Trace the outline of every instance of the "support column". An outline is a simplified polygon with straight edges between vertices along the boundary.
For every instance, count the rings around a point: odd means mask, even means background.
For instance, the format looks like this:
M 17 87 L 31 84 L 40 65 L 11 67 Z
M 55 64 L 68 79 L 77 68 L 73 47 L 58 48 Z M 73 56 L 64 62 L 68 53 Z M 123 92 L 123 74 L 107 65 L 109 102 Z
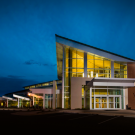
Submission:
M 114 78 L 114 61 L 111 61 L 111 78 Z
M 92 108 L 92 97 L 91 99 L 92 95 L 92 88 L 90 86 L 90 111 Z M 95 107 L 95 101 L 94 103 L 94 109 Z M 95 99 L 94 98 L 94 100 L 95 100 Z
M 64 61 L 65 63 L 64 58 L 64 51 L 65 51 L 63 46 L 63 57 L 62 70 L 62 108 L 64 108 Z
M 124 94 L 124 102 L 125 106 L 124 104 L 124 109 L 127 109 L 128 105 L 128 88 L 126 89 L 124 89 L 123 94 L 124 92 L 123 96 Z
M 56 100 L 55 102 L 56 98 L 56 93 L 57 85 L 55 80 L 53 80 L 53 109 L 55 109 L 56 108 L 55 103 L 56 105 Z
M 33 97 L 33 107 L 34 105 L 34 95 Z
M 21 99 L 22 103 L 22 109 L 23 107 L 23 99 Z
M 43 93 L 43 109 L 45 109 L 45 93 Z
M 87 77 L 87 54 L 88 53 L 84 52 L 84 77 Z
M 18 99 L 18 109 L 19 107 L 19 97 Z
M 7 108 L 8 106 L 8 98 L 7 100 Z

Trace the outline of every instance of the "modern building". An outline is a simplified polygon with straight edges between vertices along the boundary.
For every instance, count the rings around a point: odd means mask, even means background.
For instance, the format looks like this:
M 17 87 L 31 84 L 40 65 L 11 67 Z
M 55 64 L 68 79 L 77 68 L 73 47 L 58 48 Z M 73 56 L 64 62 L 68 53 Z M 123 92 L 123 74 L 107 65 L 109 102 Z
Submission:
M 37 105 L 44 108 L 67 108 L 74 109 L 78 108 L 83 109 L 81 108 L 94 109 L 124 109 L 128 108 L 135 109 L 135 65 L 135 60 L 116 54 L 107 51 L 88 45 L 59 36 L 55 34 L 56 40 L 57 69 L 58 80 L 54 80 L 50 82 L 46 82 L 29 86 L 24 86 L 25 90 L 20 92 L 12 93 L 4 95 L 3 98 L 6 98 L 8 102 L 11 100 L 16 103 L 16 106 L 21 107 L 29 107 Z

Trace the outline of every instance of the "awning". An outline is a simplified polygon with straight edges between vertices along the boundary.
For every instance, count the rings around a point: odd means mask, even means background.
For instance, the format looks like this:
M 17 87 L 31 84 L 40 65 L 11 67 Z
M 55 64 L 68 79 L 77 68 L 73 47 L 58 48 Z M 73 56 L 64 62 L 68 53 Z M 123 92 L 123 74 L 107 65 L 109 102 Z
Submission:
M 26 100 L 32 100 L 30 98 L 20 95 L 13 94 L 13 98 L 14 97 Z
M 134 87 L 135 85 L 135 79 L 131 78 L 103 78 L 97 77 L 99 78 L 96 77 L 91 80 L 92 81 L 88 81 L 87 80 L 86 85 L 92 86 L 90 87 L 95 86 L 115 86 L 127 88 L 130 87 Z
M 18 100 L 16 99 L 11 97 L 3 96 L 1 97 L 9 100 L 16 101 Z

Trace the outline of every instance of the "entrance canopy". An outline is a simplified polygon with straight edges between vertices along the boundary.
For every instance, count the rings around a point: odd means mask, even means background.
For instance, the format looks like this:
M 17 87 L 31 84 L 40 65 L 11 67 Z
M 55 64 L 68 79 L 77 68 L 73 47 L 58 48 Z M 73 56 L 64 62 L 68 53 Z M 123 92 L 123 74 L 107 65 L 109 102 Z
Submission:
M 28 97 L 26 97 L 22 95 L 19 95 L 13 94 L 13 98 L 14 97 L 26 100 L 32 100 Z
M 127 88 L 130 87 L 134 87 L 135 85 L 135 79 L 131 78 L 102 78 L 98 77 L 97 79 L 96 77 L 94 78 L 90 81 L 87 81 L 86 84 L 87 85 L 91 86 L 89 87 L 98 86 L 114 86 L 115 88 L 115 86 Z
M 2 96 L 2 98 L 8 99 L 9 100 L 16 101 L 18 100 L 13 97 Z

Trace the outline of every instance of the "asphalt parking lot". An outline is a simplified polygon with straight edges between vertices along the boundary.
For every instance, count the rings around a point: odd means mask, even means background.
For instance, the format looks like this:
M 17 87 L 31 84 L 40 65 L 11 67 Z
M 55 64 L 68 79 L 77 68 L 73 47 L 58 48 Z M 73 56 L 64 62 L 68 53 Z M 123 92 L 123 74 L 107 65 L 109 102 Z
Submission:
M 101 131 L 96 129 L 109 130 L 113 129 L 117 130 L 119 129 L 121 130 L 125 128 L 131 127 L 134 128 L 135 122 L 135 118 L 131 118 L 120 116 L 106 116 L 94 114 L 87 114 L 69 113 L 65 113 L 46 111 L 26 111 L 0 110 L 0 124 L 4 126 L 5 125 L 7 125 L 12 128 L 13 127 L 17 128 L 18 127 L 23 127 L 21 128 L 28 127 L 33 130 L 35 126 L 36 129 L 40 129 L 41 127 L 46 128 L 43 130 L 50 130 L 50 132 L 51 132 L 55 131 L 50 129 L 61 130 L 68 130 L 66 129 L 72 130 L 76 130 L 76 131 L 80 130 L 80 131 L 85 129 L 85 131 L 90 130 L 96 130 L 96 132 L 97 132 Z

